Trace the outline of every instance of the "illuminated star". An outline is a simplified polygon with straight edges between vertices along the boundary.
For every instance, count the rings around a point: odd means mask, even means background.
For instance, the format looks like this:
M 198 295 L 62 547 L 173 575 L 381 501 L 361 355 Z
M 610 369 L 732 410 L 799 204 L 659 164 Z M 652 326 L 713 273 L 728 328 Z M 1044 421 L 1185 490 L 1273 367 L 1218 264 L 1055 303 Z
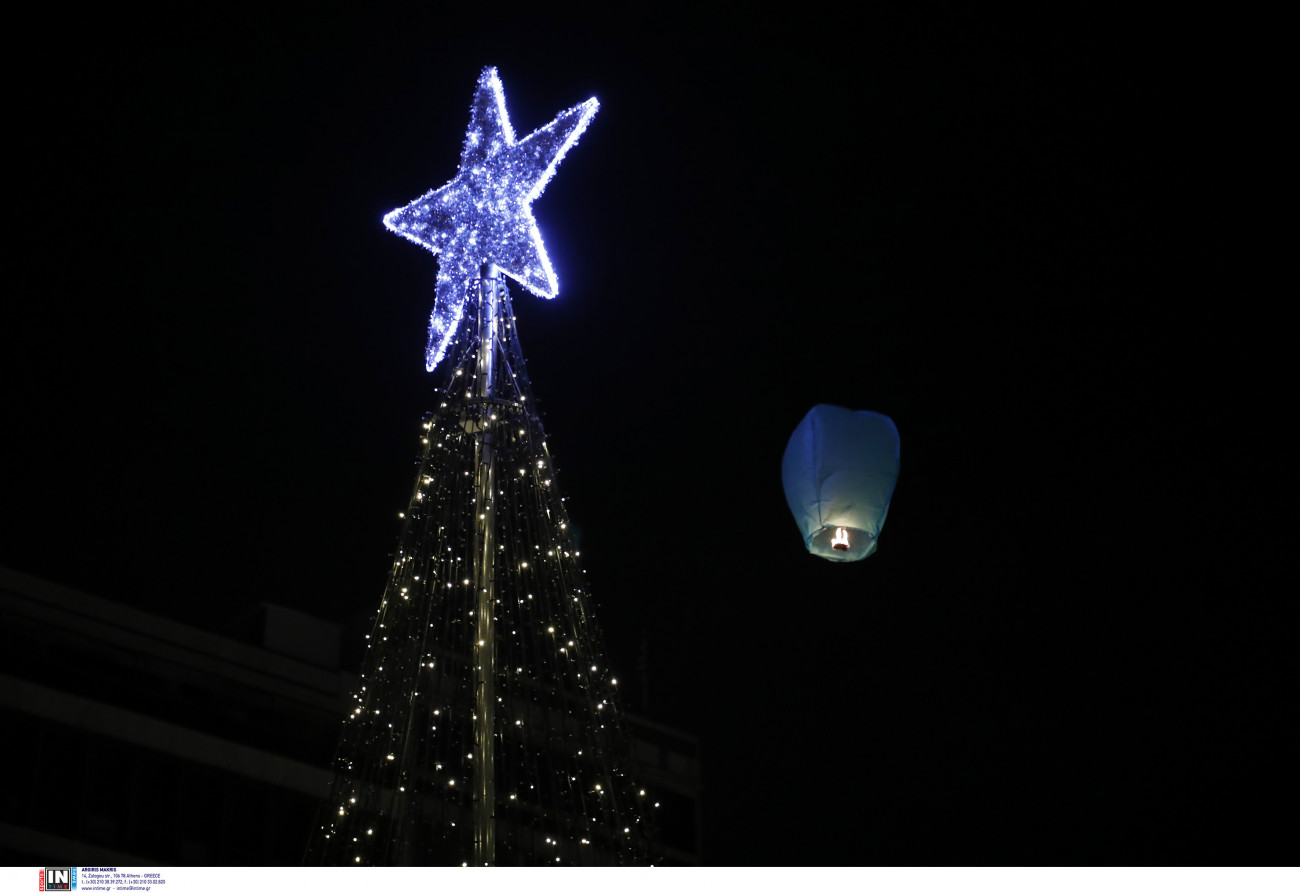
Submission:
M 456 178 L 384 217 L 388 229 L 440 255 L 435 304 L 430 320 L 426 370 L 433 371 L 455 336 L 469 292 L 478 278 L 481 264 L 491 262 L 534 294 L 548 299 L 556 296 L 559 287 L 531 210 L 531 203 L 541 194 L 563 156 L 578 139 L 599 107 L 595 97 L 559 114 L 553 121 L 516 142 L 496 69 L 489 67 L 480 76 L 471 109 L 471 117 Z

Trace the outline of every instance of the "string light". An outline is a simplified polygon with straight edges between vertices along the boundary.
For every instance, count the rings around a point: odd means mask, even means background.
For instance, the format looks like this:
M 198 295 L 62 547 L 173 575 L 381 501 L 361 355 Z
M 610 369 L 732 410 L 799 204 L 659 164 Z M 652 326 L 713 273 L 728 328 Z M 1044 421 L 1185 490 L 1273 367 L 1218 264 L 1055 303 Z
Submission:
M 486 69 L 479 81 L 459 171 L 453 181 L 385 217 L 387 227 L 438 254 L 439 272 L 425 368 L 443 365 L 436 406 L 419 424 L 416 473 L 386 589 L 370 635 L 355 706 L 343 730 L 328 822 L 316 840 L 314 861 L 460 865 L 471 852 L 483 757 L 474 740 L 491 710 L 495 790 L 496 863 L 639 864 L 648 861 L 641 800 L 626 780 L 629 749 L 615 700 L 600 697 L 616 689 L 596 684 L 608 669 L 599 631 L 573 585 L 583 574 L 541 423 L 535 412 L 505 281 L 497 283 L 496 366 L 486 390 L 479 360 L 479 265 L 488 260 L 541 297 L 554 297 L 558 287 L 531 213 L 531 204 L 596 111 L 595 100 L 574 107 L 523 140 L 515 140 L 495 70 Z M 476 703 L 479 668 L 493 668 L 494 698 Z M 480 558 L 491 556 L 491 602 L 481 602 Z M 487 489 L 480 462 L 490 432 L 495 476 Z M 538 853 L 533 827 L 548 829 L 548 853 Z
M 431 372 L 442 359 L 453 340 L 464 315 L 466 297 L 475 286 L 481 264 L 491 262 L 539 297 L 555 298 L 559 286 L 531 210 L 531 203 L 540 196 L 560 161 L 589 124 L 599 105 L 595 97 L 562 112 L 551 122 L 517 142 L 506 108 L 504 93 L 495 67 L 482 71 L 471 107 L 471 117 L 455 179 L 384 216 L 384 224 L 392 231 L 441 256 L 434 307 L 430 317 L 426 369 Z

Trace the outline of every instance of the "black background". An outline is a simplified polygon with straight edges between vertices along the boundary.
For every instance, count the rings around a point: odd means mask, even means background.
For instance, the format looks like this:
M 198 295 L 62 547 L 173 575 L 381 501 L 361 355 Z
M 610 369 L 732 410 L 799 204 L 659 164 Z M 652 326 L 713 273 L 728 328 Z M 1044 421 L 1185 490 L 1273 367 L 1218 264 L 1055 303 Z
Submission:
M 603 108 L 534 208 L 562 289 L 551 303 L 512 288 L 523 343 L 616 668 L 630 678 L 644 640 L 650 676 L 628 705 L 701 736 L 705 757 L 705 860 L 712 864 L 1267 864 L 1283 858 L 1286 825 L 1264 819 L 1289 797 L 1292 598 L 1226 540 L 1240 475 L 1229 455 L 1232 392 L 1218 368 L 1235 346 L 1220 313 L 1196 308 L 1224 263 L 1213 241 L 1190 240 L 1189 207 L 1214 192 L 1185 111 L 1211 115 L 1223 100 L 1183 64 L 1186 38 L 1164 22 L 1104 19 L 1084 10 L 1005 22 L 966 14 L 828 16 L 816 10 L 569 15 L 369 10 L 328 4 L 252 12 L 228 6 L 61 22 L 28 35 L 41 62 L 11 74 L 9 289 L 1 316 L 4 490 L 0 563 L 221 631 L 266 600 L 343 622 L 358 640 L 383 587 L 432 381 L 421 365 L 436 259 L 383 230 L 381 214 L 453 178 L 478 72 L 496 64 L 520 136 L 593 94 Z M 779 472 L 785 441 L 806 411 L 822 402 L 888 413 L 901 430 L 903 470 L 877 556 L 835 566 L 806 554 L 784 503 Z

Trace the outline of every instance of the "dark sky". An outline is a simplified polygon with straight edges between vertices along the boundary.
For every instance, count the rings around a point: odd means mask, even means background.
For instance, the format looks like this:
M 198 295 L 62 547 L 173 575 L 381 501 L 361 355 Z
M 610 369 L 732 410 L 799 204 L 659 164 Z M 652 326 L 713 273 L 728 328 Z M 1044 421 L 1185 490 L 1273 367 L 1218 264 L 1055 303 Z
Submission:
M 1206 437 L 1199 407 L 1222 404 L 1227 385 L 1184 359 L 1222 355 L 1221 326 L 1187 307 L 1180 208 L 1201 174 L 1176 135 L 1187 101 L 1168 33 L 1159 22 L 1097 20 L 1084 11 L 1010 23 L 960 15 L 696 15 L 478 21 L 440 11 L 369 12 L 328 4 L 287 12 L 188 9 L 170 20 L 64 22 L 40 44 L 57 79 L 30 79 L 13 93 L 10 288 L 0 311 L 4 411 L 1 564 L 220 630 L 263 600 L 343 621 L 358 638 L 380 595 L 413 470 L 417 426 L 434 384 L 421 365 L 436 259 L 383 230 L 380 215 L 453 178 L 478 71 L 496 64 L 520 136 L 593 94 L 603 108 L 534 208 L 561 286 L 553 303 L 512 288 L 521 336 L 616 667 L 630 675 L 642 637 L 649 643 L 649 716 L 700 735 L 705 753 L 706 859 L 716 864 L 1273 863 L 1284 837 L 1260 818 L 1283 789 L 1276 773 L 1290 747 L 1282 682 L 1292 607 L 1217 547 L 1214 497 L 1231 486 Z M 835 566 L 804 553 L 778 475 L 787 437 L 810 407 L 822 402 L 888 413 L 902 433 L 902 473 L 877 556 Z M 1210 252 L 1195 259 L 1198 276 L 1222 263 Z

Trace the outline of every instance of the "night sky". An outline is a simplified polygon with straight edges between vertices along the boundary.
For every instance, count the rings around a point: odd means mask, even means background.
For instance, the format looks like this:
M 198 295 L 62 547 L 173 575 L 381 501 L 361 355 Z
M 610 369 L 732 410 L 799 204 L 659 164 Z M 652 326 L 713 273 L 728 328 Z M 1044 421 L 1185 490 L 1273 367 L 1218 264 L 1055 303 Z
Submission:
M 757 18 L 751 13 L 480 21 L 416 7 L 385 14 L 329 4 L 274 13 L 195 7 L 164 21 L 67 21 L 38 41 L 58 79 L 11 80 L 11 234 L 0 325 L 3 420 L 0 564 L 223 632 L 265 600 L 338 621 L 359 641 L 383 588 L 434 382 L 421 363 L 437 259 L 383 229 L 381 215 L 454 177 L 478 72 L 495 64 L 520 137 L 593 94 L 602 109 L 533 208 L 561 286 L 554 302 L 511 288 L 523 345 L 615 668 L 630 679 L 645 641 L 650 686 L 631 685 L 631 707 L 702 738 L 708 864 L 1275 864 L 1289 835 L 1263 818 L 1287 792 L 1293 609 L 1216 531 L 1236 474 L 1216 448 L 1229 386 L 1207 368 L 1227 350 L 1215 315 L 1190 312 L 1185 284 L 1223 263 L 1209 250 L 1188 270 L 1180 209 L 1200 172 L 1175 134 L 1187 103 L 1168 35 L 1153 23 L 1073 17 L 999 23 L 966 15 Z M 789 433 L 817 402 L 887 413 L 900 428 L 903 470 L 876 556 L 839 566 L 808 556 L 784 502 L 779 467 Z

